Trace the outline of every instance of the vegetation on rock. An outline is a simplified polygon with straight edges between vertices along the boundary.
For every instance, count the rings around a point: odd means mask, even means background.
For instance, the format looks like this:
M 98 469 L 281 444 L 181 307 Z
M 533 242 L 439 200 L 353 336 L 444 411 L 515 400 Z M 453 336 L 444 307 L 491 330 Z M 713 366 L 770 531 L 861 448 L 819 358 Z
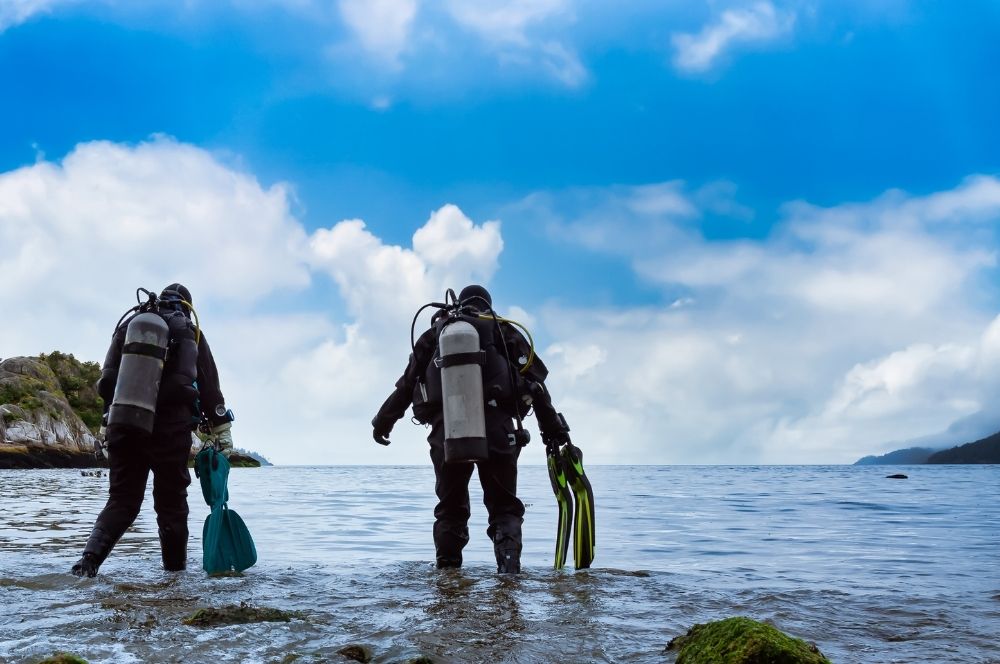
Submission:
M 101 374 L 100 364 L 93 362 L 81 362 L 72 355 L 55 351 L 49 354 L 42 354 L 38 357 L 50 368 L 58 382 L 59 389 L 73 410 L 94 434 L 100 427 L 103 411 L 103 401 L 97 393 L 96 384 Z
M 299 612 L 263 607 L 256 607 L 244 602 L 238 606 L 230 605 L 218 608 L 211 607 L 200 609 L 182 621 L 185 625 L 203 627 L 212 627 L 225 625 L 261 622 L 288 622 L 295 618 L 300 618 L 304 616 Z
M 87 660 L 73 654 L 60 652 L 55 654 L 40 661 L 38 664 L 88 664 Z
M 666 650 L 679 650 L 676 664 L 830 664 L 829 660 L 813 645 L 785 634 L 773 627 L 745 617 L 734 617 L 710 623 L 694 625 L 686 635 L 671 639 Z

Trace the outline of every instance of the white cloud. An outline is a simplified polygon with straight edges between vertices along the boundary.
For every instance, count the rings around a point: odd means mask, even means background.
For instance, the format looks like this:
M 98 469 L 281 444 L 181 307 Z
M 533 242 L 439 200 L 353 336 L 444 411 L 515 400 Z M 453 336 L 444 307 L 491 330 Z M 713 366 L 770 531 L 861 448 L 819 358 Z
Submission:
M 943 431 L 953 423 L 994 407 L 1000 396 L 1000 323 L 983 307 L 984 274 L 994 269 L 1000 206 L 997 178 L 973 177 L 954 189 L 916 198 L 894 191 L 871 202 L 823 208 L 798 203 L 786 206 L 782 221 L 765 240 L 708 241 L 691 228 L 687 204 L 698 198 L 673 182 L 641 190 L 599 189 L 583 197 L 597 213 L 554 223 L 564 240 L 631 258 L 639 276 L 681 296 L 660 307 L 590 310 L 545 308 L 539 314 L 541 325 L 557 342 L 551 350 L 552 389 L 578 435 L 593 448 L 590 457 L 611 462 L 622 457 L 617 442 L 626 439 L 633 457 L 680 462 L 849 462 L 899 441 Z M 560 193 L 532 199 L 550 214 L 562 204 Z M 635 204 L 657 190 L 667 193 L 664 204 Z M 578 207 L 579 191 L 567 193 L 568 207 Z
M 392 66 L 398 66 L 400 56 L 407 46 L 418 8 L 417 0 L 339 0 L 339 8 L 343 20 L 352 31 L 360 44 L 366 51 Z
M 492 42 L 509 43 L 526 46 L 530 43 L 526 32 L 534 25 L 540 24 L 556 16 L 569 14 L 570 4 L 565 0 L 507 0 L 499 2 L 487 0 L 449 0 L 447 7 L 454 20 L 464 27 L 475 32 L 481 38 Z
M 68 4 L 71 0 L 0 0 L 0 33 L 9 28 L 25 22 L 35 15 L 49 12 L 55 7 L 62 4 Z
M 867 203 L 821 208 L 800 203 L 789 204 L 770 238 L 712 243 L 702 238 L 695 225 L 717 193 L 711 187 L 692 190 L 678 183 L 572 192 L 571 203 L 588 214 L 555 228 L 587 228 L 616 242 L 603 246 L 584 238 L 585 247 L 629 257 L 641 278 L 665 289 L 664 305 L 591 309 L 498 302 L 498 306 L 546 340 L 542 355 L 551 370 L 550 389 L 592 462 L 848 462 L 888 444 L 949 429 L 968 436 L 1000 396 L 1000 316 L 982 310 L 983 273 L 994 269 L 1000 180 L 975 176 L 954 189 L 920 197 L 893 192 Z M 422 462 L 426 453 L 422 429 L 400 422 L 389 451 L 371 443 L 369 420 L 406 364 L 410 320 L 419 303 L 441 299 L 445 288 L 492 281 L 504 243 L 499 222 L 474 223 L 456 206 L 446 204 L 417 225 L 409 247 L 386 243 L 358 220 L 344 220 L 308 234 L 290 211 L 287 185 L 266 186 L 196 147 L 161 137 L 142 144 L 83 143 L 60 162 L 44 161 L 0 175 L 0 306 L 7 324 L 0 327 L 3 356 L 63 349 L 85 359 L 101 359 L 113 324 L 139 284 L 155 288 L 177 279 L 190 285 L 222 373 L 224 390 L 238 415 L 237 441 L 286 463 Z M 330 313 L 311 302 L 317 294 L 327 303 L 326 279 L 333 282 L 347 314 Z M 561 193 L 534 196 L 525 204 L 561 209 Z M 614 233 L 598 230 L 603 218 Z
M 520 69 L 536 70 L 570 88 L 578 87 L 587 81 L 588 73 L 575 50 L 551 36 L 551 25 L 573 20 L 572 5 L 566 0 L 508 0 L 500 3 L 481 0 L 452 0 L 446 5 L 451 17 L 461 28 L 473 33 L 480 42 L 496 52 L 502 64 Z
M 89 360 L 102 360 L 115 320 L 132 302 L 136 285 L 157 289 L 177 279 L 189 286 L 220 369 L 223 390 L 237 414 L 236 443 L 262 452 L 281 462 L 422 462 L 426 453 L 419 428 L 400 426 L 398 445 L 391 457 L 370 441 L 369 421 L 405 365 L 409 349 L 409 324 L 416 307 L 430 299 L 441 300 L 446 287 L 460 288 L 471 281 L 489 282 L 503 244 L 498 221 L 475 225 L 456 206 L 444 205 L 415 231 L 412 249 L 386 244 L 366 230 L 362 221 L 347 220 L 308 235 L 290 211 L 290 190 L 282 184 L 264 187 L 249 174 L 230 168 L 204 150 L 162 137 L 134 146 L 100 142 L 81 144 L 60 162 L 41 162 L 0 175 L 0 305 L 6 325 L 0 326 L 0 353 L 4 356 L 61 350 Z M 350 317 L 342 322 L 300 297 L 315 271 L 332 277 Z
M 706 26 L 697 34 L 676 33 L 672 37 L 672 43 L 675 49 L 674 64 L 679 70 L 694 73 L 704 72 L 712 68 L 725 53 L 738 45 L 770 42 L 791 32 L 795 22 L 795 14 L 780 12 L 770 1 L 762 1 L 741 9 L 724 10 L 715 22 Z
M 187 283 L 195 294 L 208 293 L 207 300 L 256 301 L 284 288 L 307 286 L 310 278 L 304 263 L 305 234 L 289 211 L 287 187 L 281 183 L 264 189 L 251 175 L 230 169 L 202 150 L 161 137 L 132 147 L 99 141 L 80 145 L 59 163 L 44 161 L 0 175 L 0 245 L 5 247 L 0 263 L 5 278 L 0 283 L 0 297 L 14 305 L 30 307 L 40 299 L 53 307 L 83 308 L 81 303 L 107 300 L 110 293 L 116 293 L 118 302 L 139 284 L 154 289 L 176 280 Z M 6 334 L 22 337 L 15 329 Z

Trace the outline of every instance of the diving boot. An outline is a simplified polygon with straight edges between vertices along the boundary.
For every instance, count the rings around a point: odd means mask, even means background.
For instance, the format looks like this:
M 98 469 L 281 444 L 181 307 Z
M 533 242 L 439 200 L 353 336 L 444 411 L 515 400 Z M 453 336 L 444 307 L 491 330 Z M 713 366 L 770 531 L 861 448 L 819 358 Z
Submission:
M 436 566 L 438 569 L 459 568 L 462 566 L 462 559 L 461 555 L 456 557 L 442 556 L 438 555 L 436 559 Z
M 501 527 L 495 530 L 493 538 L 498 574 L 520 574 L 520 557 L 522 548 L 520 534 L 520 529 L 519 525 L 515 528 L 509 527 L 505 528 Z
M 75 576 L 92 578 L 96 576 L 99 568 L 111 551 L 117 540 L 100 527 L 95 525 L 86 545 L 81 559 L 72 567 L 71 571 Z
M 71 571 L 75 576 L 92 578 L 96 576 L 100 565 L 100 563 L 94 555 L 86 551 L 79 561 L 73 565 Z
M 164 570 L 173 572 L 186 570 L 187 532 L 182 534 L 170 529 L 165 529 L 161 528 L 159 531 L 159 536 L 161 547 L 161 554 Z
M 498 573 L 503 574 L 518 574 L 521 572 L 520 563 L 520 552 L 514 548 L 507 548 L 499 549 L 495 549 L 498 569 Z

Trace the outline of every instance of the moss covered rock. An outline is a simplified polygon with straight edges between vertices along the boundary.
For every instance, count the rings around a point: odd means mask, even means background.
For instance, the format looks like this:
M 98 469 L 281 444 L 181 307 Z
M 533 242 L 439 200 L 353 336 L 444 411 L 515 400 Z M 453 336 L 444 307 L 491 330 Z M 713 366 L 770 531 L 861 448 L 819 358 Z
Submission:
M 710 623 L 695 625 L 686 635 L 674 638 L 667 646 L 667 650 L 679 652 L 675 664 L 831 664 L 813 644 L 786 635 L 774 627 L 743 617 L 734 617 Z
M 40 661 L 38 664 L 88 664 L 87 660 L 73 654 L 60 652 L 55 654 Z
M 0 468 L 89 467 L 100 464 L 93 454 L 95 440 L 92 423 L 99 424 L 101 403 L 92 384 L 99 371 L 96 363 L 81 363 L 70 355 L 54 353 L 37 358 L 29 357 L 8 358 L 0 362 Z M 73 402 L 81 409 L 74 410 Z
M 302 613 L 264 607 L 255 607 L 242 602 L 239 606 L 231 605 L 218 608 L 209 607 L 198 610 L 181 621 L 186 625 L 201 627 L 213 627 L 226 625 L 262 622 L 288 622 L 295 618 L 303 618 Z

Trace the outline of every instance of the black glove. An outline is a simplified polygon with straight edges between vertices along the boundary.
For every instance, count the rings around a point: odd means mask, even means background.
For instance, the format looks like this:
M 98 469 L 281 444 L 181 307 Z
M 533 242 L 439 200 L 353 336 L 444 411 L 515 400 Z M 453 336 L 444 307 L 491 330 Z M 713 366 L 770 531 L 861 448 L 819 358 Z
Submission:
M 377 416 L 372 420 L 373 432 L 373 439 L 381 445 L 386 446 L 390 444 L 389 436 L 393 427 L 393 423 L 384 421 Z

